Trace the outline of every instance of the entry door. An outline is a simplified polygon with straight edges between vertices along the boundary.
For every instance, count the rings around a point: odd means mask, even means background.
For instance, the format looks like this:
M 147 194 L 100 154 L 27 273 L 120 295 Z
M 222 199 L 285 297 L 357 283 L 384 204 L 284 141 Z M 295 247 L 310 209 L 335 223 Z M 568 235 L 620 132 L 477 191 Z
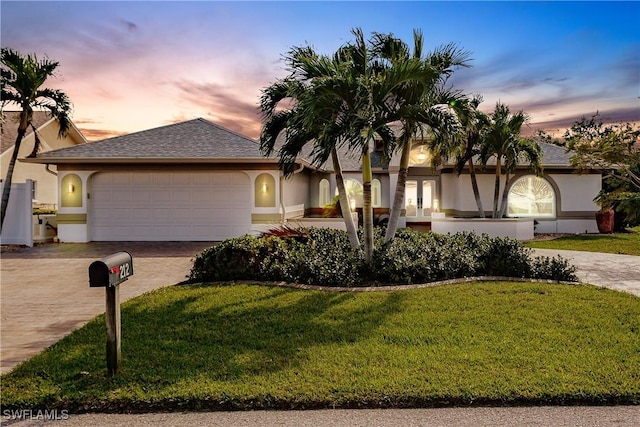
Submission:
M 430 220 L 433 209 L 433 202 L 435 197 L 436 181 L 432 179 L 408 179 L 406 183 L 405 192 L 405 200 L 406 220 L 409 222 L 417 222 Z

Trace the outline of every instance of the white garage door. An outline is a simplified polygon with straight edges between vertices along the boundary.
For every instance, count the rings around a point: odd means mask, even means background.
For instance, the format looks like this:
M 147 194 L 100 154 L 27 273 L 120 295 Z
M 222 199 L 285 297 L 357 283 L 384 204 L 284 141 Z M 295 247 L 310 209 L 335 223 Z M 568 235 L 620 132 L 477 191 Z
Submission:
M 251 222 L 250 203 L 250 179 L 246 174 L 235 172 L 124 172 L 100 173 L 94 176 L 91 183 L 89 224 L 92 241 L 214 241 L 242 235 L 249 232 Z

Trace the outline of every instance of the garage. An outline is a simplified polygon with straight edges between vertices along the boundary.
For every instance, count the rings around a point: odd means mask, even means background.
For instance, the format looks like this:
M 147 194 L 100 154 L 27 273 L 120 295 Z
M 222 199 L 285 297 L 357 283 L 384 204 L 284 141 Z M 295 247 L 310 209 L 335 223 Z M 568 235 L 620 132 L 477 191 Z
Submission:
M 101 172 L 93 175 L 90 182 L 88 227 L 92 241 L 218 241 L 248 233 L 251 225 L 251 186 L 249 176 L 243 172 L 179 171 L 159 171 L 146 171 Z

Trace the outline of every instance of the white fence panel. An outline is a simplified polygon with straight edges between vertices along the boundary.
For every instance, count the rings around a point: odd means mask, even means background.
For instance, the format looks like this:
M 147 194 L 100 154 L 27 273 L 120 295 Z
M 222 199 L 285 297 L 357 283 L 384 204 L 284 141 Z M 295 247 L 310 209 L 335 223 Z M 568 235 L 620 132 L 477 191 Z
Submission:
M 12 184 L 11 191 L 5 221 L 0 238 L 0 243 L 5 244 L 12 244 L 25 245 L 31 247 L 33 246 L 32 202 L 32 188 L 33 184 L 31 180 L 28 180 L 24 183 L 18 183 Z

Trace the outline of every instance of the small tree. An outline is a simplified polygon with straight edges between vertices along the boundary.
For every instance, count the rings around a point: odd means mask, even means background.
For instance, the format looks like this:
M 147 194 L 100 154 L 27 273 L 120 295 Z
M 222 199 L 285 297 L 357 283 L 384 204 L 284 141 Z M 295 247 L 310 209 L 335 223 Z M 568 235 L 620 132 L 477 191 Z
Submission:
M 488 129 L 482 136 L 480 152 L 480 160 L 484 168 L 490 158 L 495 157 L 496 163 L 493 210 L 493 218 L 502 218 L 506 212 L 507 204 L 507 193 L 510 183 L 510 175 L 523 159 L 527 161 L 531 169 L 539 176 L 542 172 L 542 154 L 540 146 L 533 141 L 520 136 L 522 126 L 528 120 L 528 116 L 522 111 L 512 114 L 507 106 L 498 102 L 493 113 L 491 114 Z M 505 172 L 505 184 L 503 190 L 502 200 L 500 200 L 501 174 Z
M 572 153 L 571 162 L 582 174 L 591 169 L 597 169 L 603 171 L 604 186 L 595 200 L 603 209 L 614 209 L 624 213 L 628 223 L 640 223 L 640 128 L 627 123 L 604 125 L 597 113 L 590 118 L 583 117 L 577 121 L 566 131 L 564 136 L 568 151 Z
M 446 143 L 438 142 L 434 148 L 438 148 L 442 152 L 442 156 L 447 158 L 451 157 L 455 157 L 456 161 L 455 169 L 458 176 L 460 175 L 466 166 L 469 170 L 470 178 L 478 212 L 479 218 L 485 218 L 485 215 L 479 190 L 474 160 L 480 153 L 480 145 L 483 135 L 488 129 L 490 121 L 488 116 L 477 109 L 482 100 L 481 95 L 475 95 L 470 98 L 463 97 L 450 103 L 460 120 L 463 126 L 463 131 Z
M 12 103 L 21 108 L 18 129 L 13 152 L 8 166 L 2 194 L 0 213 L 0 231 L 3 227 L 10 195 L 13 173 L 22 141 L 29 127 L 35 131 L 32 121 L 34 108 L 42 108 L 48 110 L 52 117 L 58 118 L 59 126 L 59 136 L 61 137 L 65 135 L 70 125 L 71 103 L 68 97 L 64 92 L 41 87 L 49 77 L 53 76 L 55 70 L 59 64 L 46 58 L 39 60 L 36 55 L 23 55 L 18 52 L 8 48 L 1 48 L 1 105 L 0 112 L 8 104 Z M 39 139 L 36 133 L 36 143 L 31 155 L 36 156 L 39 146 Z

